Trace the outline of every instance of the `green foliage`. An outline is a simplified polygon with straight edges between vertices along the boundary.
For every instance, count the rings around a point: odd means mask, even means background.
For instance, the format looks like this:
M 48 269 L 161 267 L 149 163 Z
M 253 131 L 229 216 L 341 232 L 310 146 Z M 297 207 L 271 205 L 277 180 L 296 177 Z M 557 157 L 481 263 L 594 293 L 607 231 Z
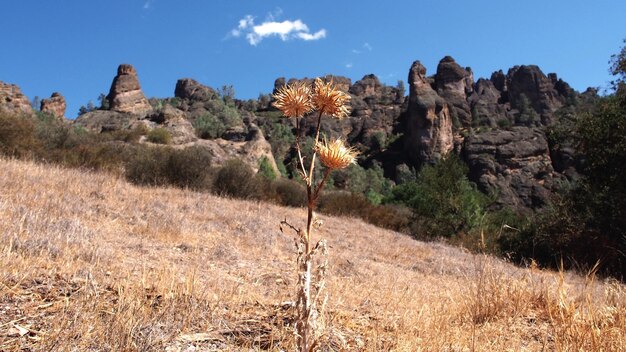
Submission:
M 242 121 L 239 113 L 235 107 L 227 104 L 221 99 L 214 99 L 205 103 L 205 108 L 209 111 L 194 121 L 194 125 L 198 137 L 205 139 L 212 139 L 221 137 L 224 132 L 233 127 L 241 125 Z
M 159 144 L 164 144 L 166 145 L 171 143 L 172 136 L 171 136 L 170 132 L 163 128 L 158 128 L 151 130 L 147 135 L 147 140 L 152 143 Z
M 373 204 L 377 205 L 381 203 L 383 199 L 391 195 L 392 182 L 384 177 L 382 167 L 378 164 L 373 164 L 370 168 L 366 169 L 358 165 L 352 165 L 345 169 L 336 171 L 331 174 L 332 183 L 336 189 L 348 190 L 353 193 L 362 194 Z
M 418 236 L 431 237 L 449 237 L 479 228 L 485 212 L 488 200 L 486 196 L 479 192 L 466 176 L 468 167 L 455 155 L 450 155 L 433 166 L 426 165 L 419 173 L 416 181 L 405 183 L 396 187 L 392 191 L 392 196 L 388 201 L 392 203 L 404 204 L 413 210 L 419 221 L 422 233 Z
M 272 180 L 276 179 L 277 176 L 275 171 L 271 164 L 269 159 L 265 156 L 264 156 L 260 159 L 259 163 L 259 167 L 258 174 L 262 176 L 271 181 Z
M 539 121 L 539 116 L 535 110 L 532 106 L 530 101 L 525 94 L 521 94 L 516 104 L 516 108 L 519 110 L 519 114 L 517 117 L 517 123 L 528 126 L 535 126 Z

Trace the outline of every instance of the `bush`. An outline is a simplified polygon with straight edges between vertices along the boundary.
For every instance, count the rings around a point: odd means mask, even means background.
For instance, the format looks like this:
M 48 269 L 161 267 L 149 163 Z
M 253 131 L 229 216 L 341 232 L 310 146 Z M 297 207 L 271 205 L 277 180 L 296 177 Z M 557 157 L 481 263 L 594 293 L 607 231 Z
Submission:
M 134 154 L 128 162 L 126 166 L 126 178 L 132 182 L 141 185 L 149 185 L 153 186 L 160 185 L 165 185 L 169 183 L 168 170 L 168 163 L 172 150 L 169 148 L 155 148 L 147 146 L 141 146 L 136 149 Z
M 271 181 L 275 180 L 277 176 L 276 173 L 269 160 L 266 156 L 264 156 L 260 159 L 259 163 L 259 167 L 258 174 L 263 177 Z
M 211 188 L 210 179 L 209 181 L 212 155 L 208 149 L 197 146 L 193 146 L 185 149 L 173 150 L 169 157 L 167 169 L 168 169 L 168 179 L 169 183 L 178 187 L 207 190 Z
M 293 207 L 302 207 L 306 206 L 307 202 L 306 190 L 304 186 L 295 181 L 283 178 L 278 178 L 274 183 L 274 190 L 276 194 L 278 203 L 282 205 Z
M 147 133 L 147 140 L 152 143 L 159 144 L 163 144 L 165 145 L 170 144 L 172 137 L 170 133 L 170 132 L 163 128 L 156 128 Z
M 10 156 L 21 157 L 34 154 L 40 147 L 40 143 L 35 133 L 35 124 L 32 118 L 25 115 L 23 116 L 11 114 L 4 112 L 0 112 L 0 153 Z
M 213 185 L 214 192 L 220 195 L 224 195 L 244 199 L 259 199 L 261 194 L 260 184 L 251 167 L 238 159 L 233 159 L 226 162 L 217 172 Z
M 210 177 L 211 154 L 207 149 L 200 147 L 193 147 L 177 150 L 170 147 L 158 148 L 147 146 L 139 146 L 126 165 L 126 176 L 128 180 L 134 183 L 142 185 L 170 185 L 185 188 L 190 188 L 200 190 L 207 190 L 211 188 Z
M 433 166 L 426 165 L 419 173 L 416 181 L 402 184 L 392 189 L 392 195 L 387 202 L 405 205 L 413 210 L 420 223 L 420 227 L 423 232 L 418 235 L 421 237 L 450 237 L 463 232 L 467 232 L 480 227 L 488 202 L 488 198 L 477 190 L 474 184 L 466 178 L 467 166 L 455 155 L 450 155 Z
M 208 111 L 206 113 L 194 121 L 194 127 L 199 138 L 208 139 L 212 139 L 221 137 L 223 133 L 229 129 L 242 124 L 242 119 L 237 109 L 233 106 L 226 104 L 224 100 L 217 98 L 205 103 L 204 108 Z

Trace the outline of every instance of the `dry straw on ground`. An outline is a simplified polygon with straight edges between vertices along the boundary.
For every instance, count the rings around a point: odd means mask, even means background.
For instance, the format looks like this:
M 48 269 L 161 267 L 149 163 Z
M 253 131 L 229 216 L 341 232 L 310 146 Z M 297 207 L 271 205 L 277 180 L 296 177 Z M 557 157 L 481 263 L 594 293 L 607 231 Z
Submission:
M 293 239 L 280 233 L 276 225 L 276 215 L 298 219 L 303 211 L 261 203 L 238 201 L 176 189 L 135 187 L 116 177 L 0 158 L 0 351 L 291 351 L 295 348 L 292 333 L 293 313 L 284 299 L 292 296 L 296 275 L 293 263 Z M 327 217 L 319 235 L 332 243 L 327 288 L 331 295 L 327 308 L 327 340 L 322 350 L 343 351 L 621 351 L 626 343 L 626 288 L 620 283 L 532 269 L 518 268 L 491 257 L 477 256 L 441 244 L 417 242 L 397 233 L 381 230 L 355 219 Z

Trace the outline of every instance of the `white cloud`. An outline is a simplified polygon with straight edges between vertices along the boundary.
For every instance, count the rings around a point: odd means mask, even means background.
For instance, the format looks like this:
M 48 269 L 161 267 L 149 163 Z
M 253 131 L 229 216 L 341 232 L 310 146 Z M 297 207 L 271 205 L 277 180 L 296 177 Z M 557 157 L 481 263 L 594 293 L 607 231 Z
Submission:
M 348 63 L 344 66 L 349 69 L 353 67 L 353 63 Z
M 275 17 L 282 15 L 282 11 L 279 7 L 274 13 L 269 15 L 267 20 L 259 25 L 255 25 L 253 16 L 249 15 L 240 20 L 238 26 L 230 31 L 230 35 L 234 37 L 239 37 L 244 33 L 247 40 L 251 45 L 256 46 L 265 38 L 275 36 L 279 37 L 283 42 L 291 39 L 298 39 L 306 41 L 311 41 L 325 38 L 327 33 L 325 29 L 321 29 L 314 33 L 311 33 L 308 26 L 299 19 L 294 21 L 286 20 L 281 22 L 275 21 Z
M 365 42 L 363 45 L 363 48 L 367 49 L 368 51 L 372 51 L 373 48 L 372 47 L 369 43 Z
M 147 9 L 151 8 L 153 1 L 154 0 L 148 0 L 144 3 L 143 8 L 143 9 L 147 10 Z

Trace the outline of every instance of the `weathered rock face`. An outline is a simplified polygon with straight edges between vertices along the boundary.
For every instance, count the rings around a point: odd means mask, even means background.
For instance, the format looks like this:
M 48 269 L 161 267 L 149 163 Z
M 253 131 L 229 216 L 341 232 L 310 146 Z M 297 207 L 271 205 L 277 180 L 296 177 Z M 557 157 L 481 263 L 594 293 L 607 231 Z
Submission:
M 472 126 L 487 126 L 493 128 L 500 126 L 513 125 L 513 116 L 509 113 L 510 109 L 509 104 L 501 104 L 502 98 L 502 93 L 494 85 L 492 81 L 480 78 L 476 83 L 474 92 L 468 99 L 472 112 L 473 117 L 472 122 Z
M 546 136 L 540 128 L 531 128 L 518 126 L 507 130 L 494 130 L 469 136 L 465 141 L 464 156 L 470 169 L 470 179 L 478 184 L 479 188 L 486 192 L 496 192 L 498 204 L 522 208 L 536 208 L 545 204 L 555 186 L 554 181 L 559 176 L 554 173 Z
M 132 65 L 126 64 L 121 64 L 118 68 L 117 74 L 112 83 L 108 97 L 107 97 L 110 104 L 110 109 L 118 112 L 140 114 L 152 109 L 148 101 L 143 94 L 137 75 L 136 71 Z
M 467 98 L 474 90 L 473 74 L 470 68 L 465 69 L 458 65 L 452 57 L 447 56 L 442 59 L 438 65 L 435 77 L 435 83 L 438 94 L 445 99 L 448 104 L 451 117 L 454 124 L 459 127 L 467 127 L 471 126 L 472 120 L 471 110 Z
M 431 163 L 453 150 L 454 142 L 452 127 L 452 121 L 447 102 L 433 90 L 426 76 L 426 69 L 419 61 L 415 61 L 411 67 L 408 80 L 409 84 L 409 96 L 405 130 L 405 149 L 408 159 L 417 166 L 426 163 Z
M 188 78 L 184 78 L 177 81 L 175 89 L 175 97 L 182 99 L 198 101 L 207 101 L 216 97 L 217 96 L 217 92 L 211 88 L 207 87 L 192 79 Z
M 5 83 L 0 80 L 0 109 L 4 110 L 11 113 L 26 113 L 28 114 L 32 113 L 32 108 L 29 99 L 25 96 L 17 85 L 13 84 Z
M 44 99 L 41 101 L 40 110 L 43 112 L 49 113 L 54 116 L 61 119 L 65 119 L 66 103 L 65 99 L 59 92 L 54 92 L 49 99 Z
M 557 90 L 553 87 L 556 82 L 553 82 L 547 77 L 543 73 L 536 65 L 523 65 L 521 66 L 516 66 L 510 69 L 507 75 L 508 83 L 507 81 L 509 99 L 512 107 L 519 109 L 524 102 L 524 97 L 529 101 L 531 106 L 539 115 L 541 119 L 541 124 L 548 125 L 552 122 L 552 118 L 555 111 L 562 105 L 562 101 Z

